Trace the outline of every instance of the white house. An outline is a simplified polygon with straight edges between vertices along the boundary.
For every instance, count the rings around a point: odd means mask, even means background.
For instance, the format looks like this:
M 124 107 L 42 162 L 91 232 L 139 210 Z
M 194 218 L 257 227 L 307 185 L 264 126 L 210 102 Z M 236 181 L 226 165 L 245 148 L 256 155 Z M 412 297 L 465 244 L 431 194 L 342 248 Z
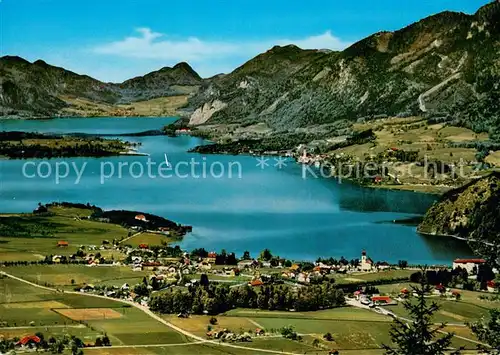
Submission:
M 366 251 L 363 250 L 362 252 L 360 264 L 360 270 L 363 271 L 372 271 L 373 267 L 373 261 L 366 255 Z
M 256 261 L 252 260 L 242 260 L 237 263 L 237 267 L 240 269 L 249 268 L 255 265 L 256 263 Z
M 477 273 L 477 268 L 482 264 L 486 263 L 486 260 L 482 259 L 455 259 L 453 262 L 453 269 L 455 269 L 459 267 L 463 269 L 466 269 L 469 274 L 474 273 L 475 269 Z
M 310 279 L 308 274 L 304 273 L 299 273 L 297 276 L 297 281 L 299 282 L 306 283 L 310 283 Z

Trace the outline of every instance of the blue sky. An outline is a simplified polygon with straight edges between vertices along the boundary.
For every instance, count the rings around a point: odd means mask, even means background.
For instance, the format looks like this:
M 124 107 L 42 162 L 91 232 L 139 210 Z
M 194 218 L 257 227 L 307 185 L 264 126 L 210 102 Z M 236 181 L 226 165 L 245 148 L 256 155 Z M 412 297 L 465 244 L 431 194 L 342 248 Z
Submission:
M 380 30 L 396 30 L 422 18 L 446 10 L 473 13 L 489 0 L 358 0 L 354 1 L 334 0 L 184 0 L 180 1 L 162 0 L 0 0 L 0 55 L 18 55 L 32 61 L 37 59 L 106 81 L 117 82 L 167 66 L 172 66 L 181 61 L 187 61 L 204 77 L 232 70 L 254 56 L 277 44 L 294 43 L 304 48 L 319 48 L 342 49 L 352 43 Z

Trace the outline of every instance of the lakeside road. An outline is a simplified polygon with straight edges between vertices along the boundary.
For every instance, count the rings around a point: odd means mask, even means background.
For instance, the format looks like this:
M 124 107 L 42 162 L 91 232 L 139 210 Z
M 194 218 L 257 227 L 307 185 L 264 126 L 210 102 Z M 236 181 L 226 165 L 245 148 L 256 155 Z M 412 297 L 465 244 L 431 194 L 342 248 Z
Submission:
M 256 352 L 276 354 L 298 355 L 295 353 L 287 352 L 267 349 L 253 348 L 227 343 L 208 340 L 194 334 L 176 326 L 150 311 L 148 307 L 140 305 L 134 302 L 115 298 L 72 291 L 61 291 L 57 289 L 39 285 L 35 283 L 26 280 L 7 273 L 3 271 L 0 271 L 0 275 L 10 278 L 41 289 L 53 292 L 60 292 L 68 294 L 73 294 L 83 296 L 100 298 L 114 301 L 129 305 L 138 309 L 145 313 L 152 318 L 189 338 L 196 340 L 196 342 L 186 344 L 203 344 L 203 343 L 232 348 L 247 350 L 251 352 Z

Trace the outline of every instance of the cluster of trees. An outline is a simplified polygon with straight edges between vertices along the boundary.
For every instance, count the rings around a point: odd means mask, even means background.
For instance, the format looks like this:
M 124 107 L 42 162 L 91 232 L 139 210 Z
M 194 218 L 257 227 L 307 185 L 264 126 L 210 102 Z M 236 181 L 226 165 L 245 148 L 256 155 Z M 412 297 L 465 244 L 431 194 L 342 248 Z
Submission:
M 43 205 L 48 208 L 53 207 L 73 208 L 82 209 L 96 211 L 102 211 L 102 209 L 95 205 L 91 205 L 88 201 L 86 204 L 82 203 L 78 203 L 70 202 L 62 201 L 64 202 L 53 202 Z M 38 206 L 42 206 L 42 204 L 38 202 Z
M 237 265 L 238 259 L 234 253 L 229 253 L 223 248 L 222 251 L 218 253 L 215 259 L 215 265 Z M 262 261 L 269 261 L 272 266 L 278 266 L 279 262 L 284 260 L 274 257 L 269 249 L 264 249 L 260 254 L 258 259 Z M 204 258 L 208 257 L 209 252 L 202 248 L 198 248 L 191 251 L 190 255 L 195 258 Z M 241 260 L 252 260 L 250 252 L 246 251 L 242 254 Z M 293 265 L 289 261 L 289 266 Z
M 192 227 L 188 226 L 183 226 L 165 218 L 151 214 L 138 211 L 120 210 L 116 210 L 104 211 L 100 209 L 96 209 L 90 218 L 103 219 L 110 220 L 110 223 L 118 224 L 129 227 L 134 226 L 144 229 L 148 229 L 155 230 L 161 227 L 170 229 L 170 231 L 182 235 L 192 230 Z M 146 220 L 139 220 L 135 218 L 138 215 L 143 215 Z
M 500 355 L 500 309 L 489 309 L 489 315 L 476 322 L 471 324 L 470 328 L 480 341 L 490 346 L 489 348 L 484 346 L 479 346 L 480 350 L 487 354 Z
M 390 155 L 395 158 L 399 161 L 404 162 L 417 162 L 419 153 L 420 152 L 416 151 L 394 150 L 396 151 L 391 151 Z
M 45 158 L 85 156 L 98 157 L 115 155 L 127 149 L 129 143 L 118 140 L 105 140 L 101 138 L 71 138 L 32 133 L 26 133 L 24 137 L 19 137 L 10 133 L 20 133 L 18 132 L 0 132 L 0 154 L 8 157 L 17 159 L 30 158 Z M 36 139 L 40 143 L 36 143 L 32 139 Z
M 290 133 L 282 132 L 272 134 L 264 138 L 246 139 L 242 139 L 235 141 L 224 142 L 207 145 L 198 146 L 190 151 L 206 154 L 210 154 L 223 153 L 235 155 L 245 153 L 252 151 L 256 154 L 272 151 L 280 151 L 292 149 L 303 143 L 310 142 L 323 136 L 311 133 L 299 132 Z
M 40 343 L 33 343 L 32 345 L 37 351 L 40 350 L 47 351 L 56 354 L 61 354 L 67 350 L 73 355 L 83 355 L 83 350 L 84 344 L 82 340 L 72 335 L 65 335 L 59 338 L 52 336 L 50 338 L 46 339 L 43 333 L 38 332 L 34 334 L 40 339 Z M 7 339 L 0 338 L 0 353 L 8 353 L 15 349 L 15 345 L 19 340 L 19 338 Z M 102 338 L 97 338 L 94 346 L 111 346 L 110 338 L 105 334 Z
M 132 257 L 138 256 L 144 258 L 173 258 L 177 258 L 181 257 L 184 253 L 181 248 L 177 245 L 173 247 L 166 245 L 160 246 L 149 246 L 147 250 L 141 250 L 137 249 L 130 252 L 127 256 L 124 261 L 127 264 L 132 264 Z M 130 247 L 132 245 L 124 245 Z
M 454 287 L 457 285 L 462 285 L 464 289 L 472 290 L 476 289 L 476 282 L 478 290 L 487 290 L 487 282 L 495 279 L 495 275 L 491 267 L 487 264 L 482 264 L 477 269 L 477 276 L 475 282 L 469 278 L 468 270 L 459 267 L 452 270 L 445 269 L 435 270 L 425 270 L 425 278 L 430 285 L 442 285 L 446 287 Z M 411 282 L 419 283 L 422 278 L 422 272 L 420 271 L 412 274 L 410 277 Z
M 55 236 L 54 235 L 56 231 L 53 224 L 49 223 L 46 219 L 39 217 L 15 216 L 1 218 L 0 225 L 0 235 L 7 235 L 11 237 L 28 238 L 42 238 Z
M 359 264 L 359 259 L 354 259 L 348 260 L 343 256 L 340 257 L 342 258 L 338 259 L 332 257 L 328 258 L 323 258 L 319 257 L 316 261 L 318 263 L 322 263 L 326 265 L 332 266 L 339 265 L 343 265 L 345 266 L 350 265 L 355 266 Z
M 344 292 L 338 289 L 331 283 L 325 283 L 295 290 L 285 285 L 266 285 L 257 290 L 249 286 L 230 288 L 226 285 L 201 283 L 191 286 L 187 290 L 175 289 L 170 289 L 165 292 L 153 294 L 149 303 L 151 310 L 162 313 L 220 314 L 236 307 L 245 308 L 255 308 L 273 310 L 285 310 L 294 309 L 298 311 L 310 311 L 341 306 L 345 304 Z
M 6 261 L 0 262 L 0 265 L 5 266 L 16 266 L 39 265 L 51 265 L 55 263 L 52 260 L 52 255 L 47 255 L 44 259 L 35 261 Z M 88 262 L 82 259 L 70 259 L 66 256 L 62 256 L 61 259 L 61 264 L 79 264 L 81 265 L 88 264 Z M 105 263 L 104 259 L 102 263 Z

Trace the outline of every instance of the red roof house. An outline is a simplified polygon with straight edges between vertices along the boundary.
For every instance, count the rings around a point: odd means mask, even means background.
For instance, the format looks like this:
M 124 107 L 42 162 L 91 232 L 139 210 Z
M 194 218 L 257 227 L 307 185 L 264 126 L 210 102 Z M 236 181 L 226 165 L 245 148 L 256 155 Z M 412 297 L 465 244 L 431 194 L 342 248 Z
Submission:
M 163 265 L 159 262 L 143 262 L 142 265 L 144 267 L 155 267 Z
M 482 264 L 486 263 L 486 260 L 484 259 L 456 259 L 455 258 L 454 263 L 459 264 L 470 264 L 468 263 L 475 264 Z
M 139 243 L 139 248 L 142 249 L 147 249 L 149 248 L 148 244 L 141 243 L 140 245 Z
M 16 346 L 26 346 L 32 344 L 38 344 L 42 341 L 41 340 L 38 336 L 34 335 L 30 336 L 26 336 L 19 340 L 16 344 Z
M 388 296 L 373 296 L 371 299 L 372 302 L 377 303 L 385 303 L 387 304 L 392 302 L 392 299 Z
M 58 241 L 57 246 L 60 247 L 65 247 L 69 246 L 69 243 L 66 241 Z
M 264 283 L 260 280 L 254 280 L 253 281 L 252 280 L 250 284 L 252 287 L 256 287 L 264 285 L 262 284 Z
M 445 291 L 445 289 L 444 285 L 440 284 L 439 284 L 435 286 L 436 290 L 441 291 Z

